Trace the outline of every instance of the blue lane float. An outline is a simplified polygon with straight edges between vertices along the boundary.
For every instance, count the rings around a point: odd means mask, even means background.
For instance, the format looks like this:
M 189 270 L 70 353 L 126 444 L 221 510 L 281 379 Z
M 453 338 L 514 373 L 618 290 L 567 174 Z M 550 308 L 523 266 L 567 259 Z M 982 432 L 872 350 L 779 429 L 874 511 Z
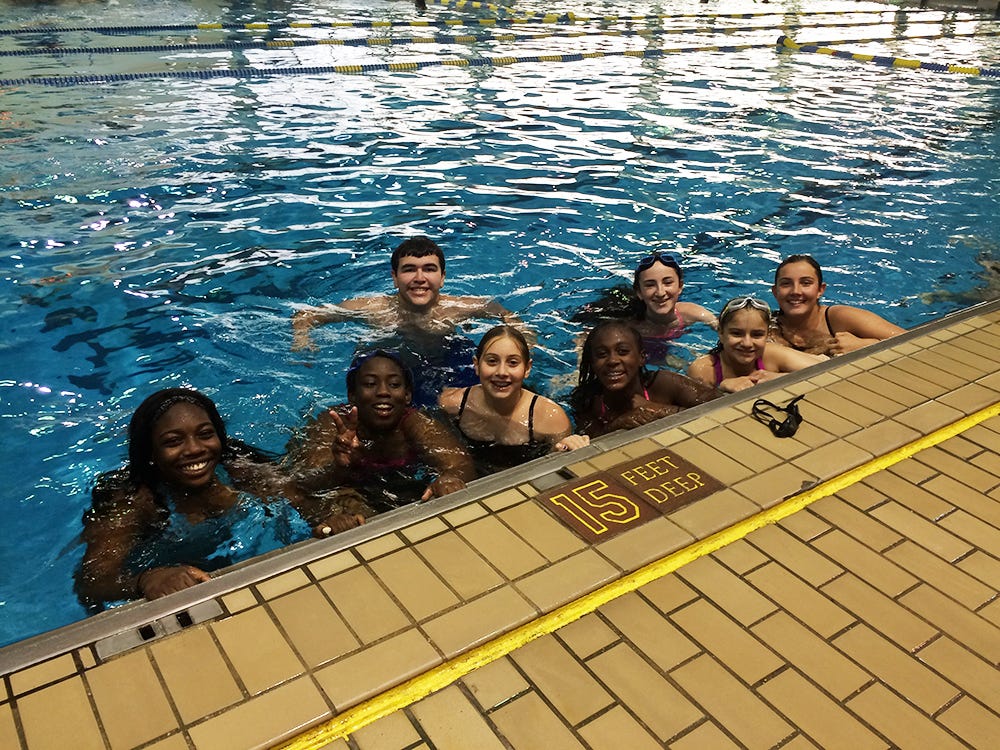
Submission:
M 777 41 L 778 49 L 796 52 L 815 53 L 858 62 L 871 63 L 890 68 L 902 68 L 926 70 L 932 72 L 996 78 L 1000 78 L 1000 69 L 930 62 L 906 58 L 883 56 L 852 52 L 814 44 L 800 44 L 782 34 Z M 851 40 L 855 43 L 886 40 Z M 1000 35 L 1000 32 L 992 32 L 982 35 L 991 36 Z M 834 44 L 838 42 L 827 42 L 827 44 Z

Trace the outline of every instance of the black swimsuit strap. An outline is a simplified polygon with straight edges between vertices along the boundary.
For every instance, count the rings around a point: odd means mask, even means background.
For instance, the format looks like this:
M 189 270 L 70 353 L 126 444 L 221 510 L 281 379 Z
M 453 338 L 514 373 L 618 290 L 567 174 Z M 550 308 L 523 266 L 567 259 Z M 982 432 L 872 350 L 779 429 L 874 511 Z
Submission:
M 460 423 L 471 391 L 471 386 L 465 388 L 458 413 L 456 423 Z
M 829 317 L 832 306 L 827 305 L 825 311 L 824 318 L 829 332 L 831 336 L 835 335 L 830 322 L 830 318 Z
M 528 423 L 528 429 L 529 435 L 528 439 L 530 444 L 534 442 L 533 427 L 533 414 L 536 403 L 539 397 L 538 394 L 534 394 L 529 406 Z

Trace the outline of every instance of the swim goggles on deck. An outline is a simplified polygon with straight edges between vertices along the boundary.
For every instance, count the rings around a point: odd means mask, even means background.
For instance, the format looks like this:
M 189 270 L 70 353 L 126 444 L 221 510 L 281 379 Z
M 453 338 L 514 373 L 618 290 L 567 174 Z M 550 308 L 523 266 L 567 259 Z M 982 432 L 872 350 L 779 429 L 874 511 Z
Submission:
M 656 251 L 651 254 L 641 259 L 638 264 L 636 269 L 636 273 L 642 272 L 648 269 L 658 262 L 666 266 L 671 267 L 680 273 L 680 267 L 674 256 Z
M 778 438 L 793 437 L 802 421 L 797 402 L 804 397 L 801 395 L 794 398 L 784 406 L 779 406 L 763 398 L 757 399 L 752 405 L 752 416 L 760 422 L 768 426 L 771 431 Z M 784 419 L 780 421 L 770 412 L 772 411 L 785 413 Z
M 726 303 L 722 311 L 722 315 L 729 311 L 733 311 L 749 307 L 752 307 L 766 313 L 770 317 L 771 310 L 769 306 L 766 302 L 750 296 L 741 297 L 735 298 Z

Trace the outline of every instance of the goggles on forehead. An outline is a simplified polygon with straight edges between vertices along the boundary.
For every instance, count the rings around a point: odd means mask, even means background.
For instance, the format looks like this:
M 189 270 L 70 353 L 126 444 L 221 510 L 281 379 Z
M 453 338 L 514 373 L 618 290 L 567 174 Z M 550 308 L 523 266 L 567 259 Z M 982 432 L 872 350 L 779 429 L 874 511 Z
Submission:
M 656 251 L 651 254 L 641 259 L 638 264 L 636 269 L 636 273 L 642 272 L 652 267 L 655 263 L 659 262 L 664 265 L 675 269 L 676 271 L 680 272 L 680 266 L 674 256 Z
M 751 307 L 766 313 L 770 317 L 771 310 L 767 303 L 759 299 L 749 296 L 735 298 L 726 303 L 722 311 L 723 315 L 729 312 Z

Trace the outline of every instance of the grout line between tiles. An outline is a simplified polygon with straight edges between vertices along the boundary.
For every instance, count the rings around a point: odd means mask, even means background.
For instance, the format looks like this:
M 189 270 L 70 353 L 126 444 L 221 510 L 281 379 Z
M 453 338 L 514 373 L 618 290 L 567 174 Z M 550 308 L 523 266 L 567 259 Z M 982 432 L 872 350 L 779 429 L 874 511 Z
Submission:
M 478 668 L 497 660 L 538 638 L 551 633 L 625 594 L 629 593 L 733 542 L 766 525 L 775 523 L 805 508 L 812 503 L 842 490 L 1000 414 L 1000 401 L 804 491 L 727 528 L 661 559 L 535 619 L 465 653 L 404 682 L 277 746 L 277 750 L 318 750 L 336 739 L 345 739 L 356 731 L 453 683 Z

